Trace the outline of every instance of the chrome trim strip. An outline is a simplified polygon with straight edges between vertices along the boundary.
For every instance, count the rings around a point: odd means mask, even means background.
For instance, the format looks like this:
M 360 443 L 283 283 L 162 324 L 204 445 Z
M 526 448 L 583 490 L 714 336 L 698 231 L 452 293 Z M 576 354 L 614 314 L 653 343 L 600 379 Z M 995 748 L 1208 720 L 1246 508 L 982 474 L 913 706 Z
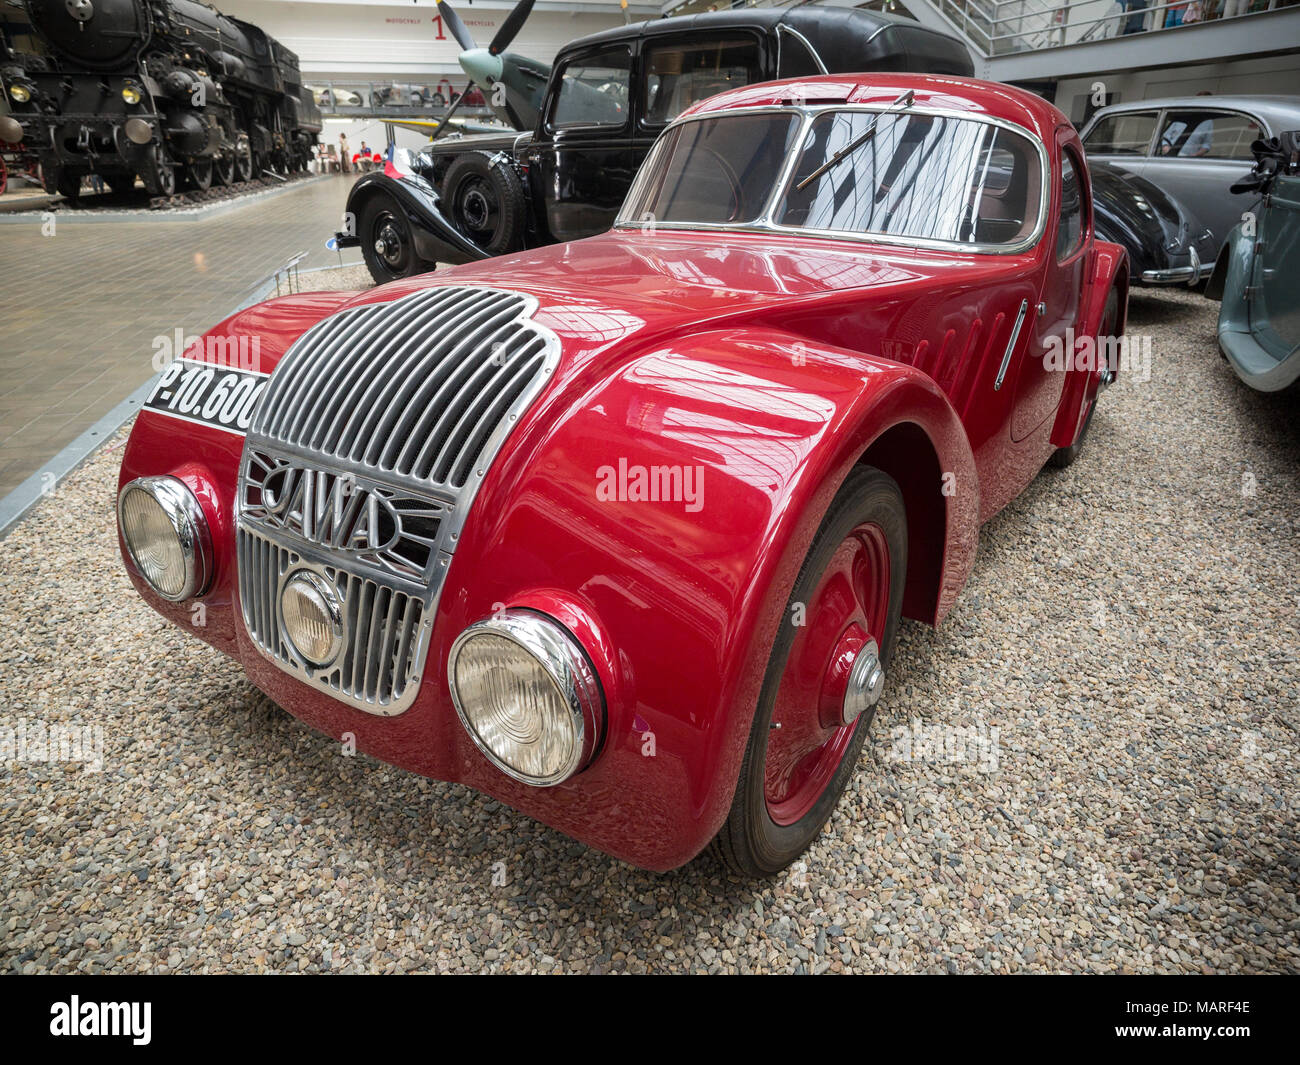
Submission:
M 782 33 L 788 34 L 800 42 L 807 50 L 817 65 L 821 74 L 826 76 L 830 73 L 825 63 L 817 50 L 805 36 L 788 24 L 778 23 L 777 29 L 778 45 L 778 57 L 777 72 L 780 77 L 780 69 L 783 56 L 780 39 Z
M 994 390 L 998 391 L 1002 387 L 1013 353 L 1026 318 L 1029 304 L 1027 299 L 1022 299 L 994 384 Z

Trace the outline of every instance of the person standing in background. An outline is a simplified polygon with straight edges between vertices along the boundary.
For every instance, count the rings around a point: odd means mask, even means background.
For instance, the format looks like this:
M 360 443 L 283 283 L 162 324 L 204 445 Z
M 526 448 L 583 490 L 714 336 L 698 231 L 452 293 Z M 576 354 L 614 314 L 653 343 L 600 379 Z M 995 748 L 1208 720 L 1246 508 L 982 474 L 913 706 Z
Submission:
M 339 149 L 341 168 L 342 173 L 350 173 L 351 169 L 351 153 L 345 133 L 340 133 L 339 142 Z

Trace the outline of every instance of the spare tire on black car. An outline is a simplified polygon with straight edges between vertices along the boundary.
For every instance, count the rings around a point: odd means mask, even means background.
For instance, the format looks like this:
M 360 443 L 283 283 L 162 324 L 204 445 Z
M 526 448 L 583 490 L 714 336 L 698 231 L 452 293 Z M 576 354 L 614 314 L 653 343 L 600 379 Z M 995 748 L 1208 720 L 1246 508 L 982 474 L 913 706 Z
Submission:
M 463 234 L 489 254 L 496 255 L 522 248 L 526 222 L 525 194 L 520 176 L 512 160 L 503 152 L 474 151 L 457 156 L 448 168 L 442 182 L 442 200 L 454 223 Z

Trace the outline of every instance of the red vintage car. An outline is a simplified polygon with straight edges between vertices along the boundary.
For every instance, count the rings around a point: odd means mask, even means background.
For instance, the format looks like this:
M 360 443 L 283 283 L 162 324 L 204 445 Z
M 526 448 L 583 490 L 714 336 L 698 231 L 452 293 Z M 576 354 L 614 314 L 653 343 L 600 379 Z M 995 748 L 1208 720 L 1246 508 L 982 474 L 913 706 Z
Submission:
M 159 612 L 240 661 L 254 683 L 293 715 L 397 767 L 473 787 L 607 853 L 657 871 L 682 865 L 711 843 L 742 874 L 773 874 L 814 840 L 850 777 L 888 674 L 901 616 L 938 625 L 972 570 L 979 528 L 1051 462 L 1072 462 L 1114 367 L 1088 352 L 1123 330 L 1129 277 L 1122 249 L 1093 238 L 1088 172 L 1076 132 L 1058 109 L 1016 88 L 951 77 L 859 74 L 755 85 L 707 99 L 667 129 L 639 173 L 616 228 L 604 235 L 423 275 L 361 293 L 313 293 L 275 299 L 230 317 L 167 369 L 135 425 L 122 462 L 118 510 L 122 552 L 136 588 Z

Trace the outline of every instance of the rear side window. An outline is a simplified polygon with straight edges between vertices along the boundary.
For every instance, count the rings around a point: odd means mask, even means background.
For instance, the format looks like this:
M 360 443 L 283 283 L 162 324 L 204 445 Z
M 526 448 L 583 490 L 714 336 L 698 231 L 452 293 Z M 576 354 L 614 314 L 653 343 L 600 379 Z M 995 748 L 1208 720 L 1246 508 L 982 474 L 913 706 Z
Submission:
M 1251 143 L 1264 134 L 1259 124 L 1243 115 L 1189 110 L 1168 112 L 1156 148 L 1156 156 L 1252 161 L 1253 157 L 1250 150 Z
M 697 43 L 666 45 L 648 48 L 646 55 L 645 123 L 651 125 L 661 125 L 670 121 L 691 105 L 721 92 L 762 80 L 758 39 L 747 36 L 739 36 L 734 38 L 708 40 Z
M 572 60 L 563 67 L 559 89 L 551 120 L 553 128 L 623 127 L 628 119 L 631 52 L 623 46 Z
M 1101 155 L 1122 155 L 1145 156 L 1149 148 L 1158 116 L 1156 112 L 1131 112 L 1110 115 L 1098 121 L 1084 141 L 1085 150 L 1090 154 Z
M 1083 195 L 1080 177 L 1070 154 L 1062 152 L 1062 193 L 1057 245 L 1057 259 L 1064 262 L 1080 247 L 1083 236 Z

